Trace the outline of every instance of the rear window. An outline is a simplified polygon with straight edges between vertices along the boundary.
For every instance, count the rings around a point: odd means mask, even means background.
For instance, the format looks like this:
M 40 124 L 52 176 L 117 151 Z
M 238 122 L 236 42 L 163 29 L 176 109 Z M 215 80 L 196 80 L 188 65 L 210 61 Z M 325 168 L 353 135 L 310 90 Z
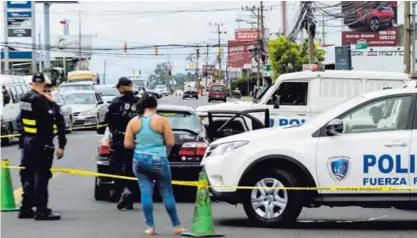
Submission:
M 92 85 L 61 85 L 58 89 L 57 91 L 61 92 L 68 91 L 87 90 L 95 90 L 94 86 Z
M 158 111 L 157 113 L 162 116 L 163 116 L 168 119 L 173 130 L 174 129 L 187 129 L 198 132 L 197 131 L 201 130 L 201 123 L 198 117 L 195 115 L 188 112 L 163 111 Z
M 213 85 L 212 87 L 211 85 L 211 90 L 214 91 L 224 91 L 225 87 L 221 85 Z

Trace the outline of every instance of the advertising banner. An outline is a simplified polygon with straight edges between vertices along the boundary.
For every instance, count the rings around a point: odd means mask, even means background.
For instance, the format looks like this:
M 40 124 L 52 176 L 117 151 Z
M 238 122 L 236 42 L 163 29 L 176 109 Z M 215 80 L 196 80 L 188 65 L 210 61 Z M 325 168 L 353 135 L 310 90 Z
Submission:
M 246 44 L 241 41 L 233 40 L 229 40 L 228 43 L 228 63 L 229 67 L 234 68 L 243 68 L 245 64 L 251 64 L 252 60 L 251 59 L 250 53 L 248 51 L 248 47 L 249 49 L 250 45 L 246 43 Z
M 397 16 L 397 1 L 342 1 L 341 5 L 344 24 L 342 35 L 342 44 L 346 45 L 349 41 L 353 44 L 365 42 L 369 47 L 378 46 L 399 46 L 399 34 Z
M 336 46 L 335 49 L 335 69 L 338 70 L 351 70 L 351 58 L 349 54 L 350 53 L 349 48 L 348 46 Z
M 32 32 L 31 28 L 9 28 L 8 31 L 8 36 L 11 37 L 30 37 L 32 36 Z
M 53 35 L 51 38 L 52 47 L 57 48 L 57 50 L 52 51 L 50 55 L 54 55 L 57 57 L 79 57 L 79 50 L 80 45 L 79 40 L 79 35 Z M 92 49 L 92 35 L 81 35 L 81 46 L 82 50 L 81 51 L 82 57 L 90 57 L 92 54 L 91 47 Z
M 7 8 L 10 9 L 31 9 L 32 5 L 32 1 L 7 1 Z
M 235 32 L 235 40 L 238 41 L 256 41 L 258 36 L 258 31 L 254 29 L 236 29 Z
M 207 69 L 207 74 L 210 76 L 214 76 L 216 72 L 216 70 L 215 65 L 203 65 L 203 69 L 202 69 L 204 73 L 205 73 Z

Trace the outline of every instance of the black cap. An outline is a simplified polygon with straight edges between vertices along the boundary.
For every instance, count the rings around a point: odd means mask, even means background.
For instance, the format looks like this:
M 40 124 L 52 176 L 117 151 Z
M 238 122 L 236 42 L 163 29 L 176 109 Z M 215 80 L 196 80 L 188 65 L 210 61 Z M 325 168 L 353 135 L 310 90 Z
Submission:
M 116 86 L 116 88 L 119 88 L 121 86 L 130 86 L 132 85 L 132 81 L 125 77 L 121 77 L 118 82 Z
M 38 72 L 34 74 L 33 74 L 32 78 L 32 82 L 37 83 L 41 83 L 45 82 L 45 78 L 43 73 L 39 72 Z

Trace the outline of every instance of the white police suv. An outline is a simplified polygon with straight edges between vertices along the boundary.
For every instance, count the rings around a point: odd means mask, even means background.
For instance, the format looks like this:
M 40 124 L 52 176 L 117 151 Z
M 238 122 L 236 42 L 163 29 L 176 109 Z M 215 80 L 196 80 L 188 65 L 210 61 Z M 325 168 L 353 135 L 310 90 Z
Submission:
M 207 149 L 202 163 L 208 176 L 214 200 L 235 204 L 242 203 L 248 217 L 264 225 L 281 225 L 296 221 L 303 207 L 338 206 L 359 206 L 373 208 L 387 208 L 391 207 L 404 208 L 414 206 L 417 202 L 417 190 L 366 191 L 326 190 L 306 190 L 300 191 L 277 189 L 271 187 L 307 187 L 364 186 L 387 186 L 400 187 L 417 186 L 417 167 L 415 154 L 417 150 L 417 123 L 416 108 L 417 88 L 405 88 L 370 92 L 350 99 L 312 118 L 303 124 L 286 127 L 261 129 L 224 138 L 212 142 Z M 253 186 L 258 188 L 240 190 L 235 186 Z

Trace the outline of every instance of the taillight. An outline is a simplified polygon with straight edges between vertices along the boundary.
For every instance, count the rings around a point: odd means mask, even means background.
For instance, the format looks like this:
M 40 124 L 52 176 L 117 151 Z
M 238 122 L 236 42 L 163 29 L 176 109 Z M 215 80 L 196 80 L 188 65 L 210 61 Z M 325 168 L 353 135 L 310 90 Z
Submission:
M 203 142 L 187 142 L 183 144 L 178 154 L 180 156 L 204 156 L 207 147 L 207 143 Z
M 110 144 L 108 140 L 106 140 L 100 144 L 99 147 L 99 152 L 98 150 L 99 155 L 109 155 L 110 153 Z

